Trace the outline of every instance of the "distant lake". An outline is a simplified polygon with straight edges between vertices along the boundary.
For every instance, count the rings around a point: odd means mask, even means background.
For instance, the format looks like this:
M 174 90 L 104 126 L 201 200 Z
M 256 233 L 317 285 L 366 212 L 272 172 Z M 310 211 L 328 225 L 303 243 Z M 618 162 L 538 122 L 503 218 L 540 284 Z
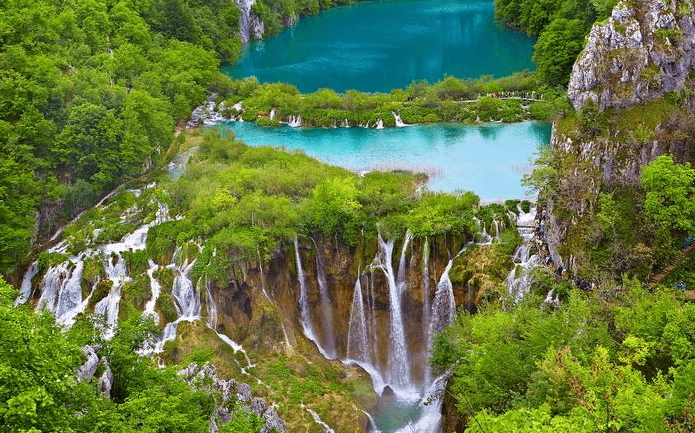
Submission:
M 219 126 L 234 131 L 238 138 L 251 146 L 270 145 L 303 150 L 309 155 L 325 162 L 357 171 L 376 169 L 403 169 L 430 174 L 429 189 L 436 191 L 452 192 L 458 190 L 473 191 L 484 200 L 523 198 L 527 192 L 520 184 L 521 175 L 530 171 L 530 160 L 539 147 L 547 145 L 550 137 L 550 124 L 527 122 L 511 124 L 491 124 L 478 126 L 451 124 L 420 125 L 378 130 L 362 128 L 293 128 L 286 126 L 271 128 L 261 127 L 249 122 L 233 122 Z
M 447 74 L 462 78 L 475 78 L 482 75 L 505 76 L 526 69 L 536 69 L 531 61 L 534 40 L 520 32 L 507 29 L 495 23 L 493 1 L 392 0 L 362 3 L 333 9 L 301 20 L 294 26 L 267 40 L 250 43 L 238 63 L 223 68 L 223 72 L 233 77 L 256 76 L 261 82 L 287 82 L 295 85 L 303 92 L 311 92 L 321 88 L 331 88 L 339 92 L 349 89 L 371 92 L 387 92 L 395 88 L 404 88 L 415 80 L 439 81 Z

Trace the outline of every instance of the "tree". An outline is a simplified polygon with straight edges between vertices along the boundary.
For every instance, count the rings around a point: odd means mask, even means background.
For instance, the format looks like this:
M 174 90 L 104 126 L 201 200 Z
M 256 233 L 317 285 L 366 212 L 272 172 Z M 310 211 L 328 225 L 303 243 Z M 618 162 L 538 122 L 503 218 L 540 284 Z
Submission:
M 552 85 L 567 85 L 573 64 L 583 47 L 586 31 L 582 20 L 559 18 L 552 21 L 544 30 L 536 43 L 533 59 L 537 66 L 537 73 L 542 80 Z
M 643 168 L 640 177 L 641 184 L 646 192 L 645 203 L 645 213 L 654 225 L 654 229 L 659 239 L 666 243 L 672 236 L 682 236 L 695 233 L 695 188 L 692 184 L 695 180 L 695 169 L 691 168 L 689 163 L 683 164 L 676 164 L 670 155 L 662 155 Z

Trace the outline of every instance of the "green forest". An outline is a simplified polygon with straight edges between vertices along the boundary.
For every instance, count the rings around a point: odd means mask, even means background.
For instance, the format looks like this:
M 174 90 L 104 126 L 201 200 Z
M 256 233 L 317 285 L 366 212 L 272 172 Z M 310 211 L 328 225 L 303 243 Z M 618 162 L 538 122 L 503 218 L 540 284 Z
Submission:
M 305 95 L 287 83 L 261 83 L 253 77 L 234 81 L 219 71 L 241 55 L 239 6 L 228 0 L 6 0 L 0 11 L 0 246 L 0 398 L 0 430 L 11 432 L 206 432 L 222 406 L 232 420 L 218 425 L 222 433 L 259 431 L 264 421 L 234 401 L 225 402 L 208 381 L 184 381 L 177 372 L 186 363 L 216 362 L 224 373 L 245 380 L 235 352 L 216 341 L 210 330 L 186 324 L 181 333 L 192 340 L 167 343 L 163 367 L 135 352 L 162 331 L 139 316 L 149 295 L 148 260 L 167 263 L 179 247 L 193 261 L 190 279 L 224 285 L 248 262 L 268 263 L 298 237 L 316 234 L 348 246 L 365 265 L 375 253 L 364 246 L 382 236 L 401 241 L 409 230 L 415 237 L 473 242 L 480 223 L 489 228 L 500 219 L 508 228 L 490 248 L 476 246 L 453 262 L 452 282 L 476 286 L 475 308 L 461 308 L 453 323 L 434 338 L 430 364 L 434 373 L 452 373 L 443 400 L 443 420 L 450 431 L 477 433 L 508 432 L 686 432 L 695 430 L 695 311 L 691 290 L 695 285 L 693 258 L 683 241 L 695 232 L 695 170 L 692 166 L 693 92 L 689 88 L 628 109 L 600 111 L 591 103 L 574 112 L 565 92 L 571 70 L 592 25 L 609 17 L 616 0 L 494 0 L 498 22 L 537 38 L 534 52 L 535 72 L 520 72 L 508 77 L 446 78 L 436 83 L 418 81 L 385 94 L 323 89 Z M 193 109 L 217 92 L 217 106 L 262 126 L 279 126 L 276 116 L 301 115 L 308 126 L 329 127 L 346 118 L 351 126 L 382 121 L 392 127 L 396 111 L 406 123 L 554 121 L 554 129 L 578 143 L 587 138 L 619 149 L 616 159 L 623 163 L 656 143 L 678 143 L 686 152 L 661 155 L 643 167 L 632 184 L 604 183 L 598 169 L 570 154 L 548 149 L 540 154 L 525 182 L 544 201 L 553 202 L 555 217 L 571 221 L 559 253 L 572 258 L 576 276 L 595 285 L 587 292 L 549 266 L 535 269 L 529 295 L 516 305 L 508 298 L 504 281 L 513 263 L 511 255 L 520 240 L 509 219 L 531 205 L 517 200 L 483 205 L 475 193 L 443 194 L 426 191 L 426 175 L 401 171 L 371 172 L 363 176 L 316 161 L 302 153 L 267 147 L 250 147 L 218 128 L 182 130 Z M 103 338 L 98 324 L 84 315 L 66 332 L 48 312 L 32 311 L 35 304 L 15 305 L 20 281 L 29 264 L 36 259 L 40 273 L 84 250 L 115 242 L 156 217 L 156 203 L 164 203 L 176 217 L 149 230 L 145 250 L 126 253 L 133 282 L 124 289 L 119 325 L 112 340 Z M 374 403 L 365 376 L 308 355 L 314 348 L 303 339 L 295 354 L 272 354 L 265 334 L 281 339 L 277 307 L 268 302 L 246 332 L 269 362 L 255 367 L 261 395 L 276 404 L 292 428 L 305 422 L 295 408 L 310 402 L 352 424 L 354 401 Z M 251 6 L 269 37 L 304 16 L 352 2 L 328 0 L 262 0 Z M 74 372 L 84 363 L 83 346 L 98 345 L 107 358 L 115 380 L 109 396 L 100 394 L 96 378 L 79 381 Z M 104 256 L 87 263 L 83 285 L 94 283 L 102 298 L 111 288 L 99 264 Z M 173 179 L 165 169 L 173 157 L 187 152 L 192 155 L 181 178 Z M 169 322 L 177 319 L 176 305 L 171 294 L 163 294 L 155 308 Z M 48 254 L 49 236 L 75 217 L 61 232 L 68 249 Z M 172 286 L 173 272 L 162 265 L 155 278 Z M 558 309 L 543 304 L 548 293 L 555 293 L 562 304 Z M 660 284 L 648 284 L 649 278 L 672 265 Z M 139 199 L 126 190 L 130 187 L 146 190 Z M 228 108 L 243 100 L 244 113 Z M 121 215 L 133 207 L 139 212 L 126 219 Z M 93 206 L 114 190 L 102 208 Z M 155 190 L 143 188 L 151 181 L 159 182 Z

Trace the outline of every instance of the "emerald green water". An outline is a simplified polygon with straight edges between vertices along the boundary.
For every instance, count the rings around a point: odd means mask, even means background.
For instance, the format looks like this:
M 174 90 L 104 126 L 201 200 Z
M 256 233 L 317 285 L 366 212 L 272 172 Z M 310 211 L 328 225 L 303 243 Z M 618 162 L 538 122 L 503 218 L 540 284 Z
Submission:
M 322 88 L 331 88 L 339 92 L 349 89 L 371 92 L 387 92 L 395 88 L 404 88 L 414 80 L 426 79 L 431 82 L 439 81 L 447 74 L 462 78 L 474 78 L 483 75 L 503 76 L 526 69 L 535 69 L 531 60 L 534 40 L 525 35 L 498 25 L 494 22 L 493 2 L 469 0 L 392 0 L 363 3 L 333 9 L 299 21 L 296 25 L 267 40 L 250 43 L 239 62 L 222 70 L 232 77 L 256 76 L 261 82 L 287 82 L 295 85 L 303 92 L 309 92 Z
M 419 125 L 378 130 L 362 128 L 293 128 L 286 126 L 273 128 L 261 127 L 249 122 L 231 122 L 220 127 L 233 130 L 238 138 L 252 146 L 266 145 L 283 146 L 289 149 L 301 149 L 309 155 L 326 162 L 356 171 L 379 169 L 405 169 L 418 172 L 424 172 L 430 175 L 429 188 L 435 191 L 453 192 L 459 190 L 473 191 L 484 200 L 523 198 L 527 192 L 520 184 L 522 174 L 530 170 L 530 160 L 539 147 L 548 144 L 550 136 L 550 124 L 527 122 L 511 124 L 491 124 L 479 126 L 451 124 Z

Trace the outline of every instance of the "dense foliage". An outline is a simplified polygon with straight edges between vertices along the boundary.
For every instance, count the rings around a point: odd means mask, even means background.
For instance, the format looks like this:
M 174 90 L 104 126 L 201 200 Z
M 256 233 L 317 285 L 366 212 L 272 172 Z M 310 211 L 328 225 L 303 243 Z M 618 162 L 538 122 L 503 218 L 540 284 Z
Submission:
M 656 432 L 687 431 L 695 426 L 693 388 L 695 353 L 692 349 L 695 342 L 695 305 L 676 300 L 668 291 L 647 292 L 635 281 L 624 280 L 621 290 L 611 295 L 588 296 L 576 291 L 571 292 L 561 308 L 554 311 L 538 309 L 542 296 L 531 295 L 510 311 L 490 309 L 473 316 L 464 313 L 436 340 L 433 356 L 434 367 L 451 369 L 454 375 L 450 388 L 455 395 L 459 412 L 468 416 L 469 432 L 595 432 Z
M 399 114 L 404 123 L 422 123 L 453 122 L 470 123 L 495 121 L 514 122 L 531 119 L 545 121 L 551 120 L 559 112 L 569 110 L 570 106 L 562 89 L 544 86 L 533 73 L 521 72 L 510 76 L 497 79 L 488 76 L 465 80 L 449 77 L 432 85 L 424 81 L 415 81 L 405 89 L 396 89 L 387 94 L 378 93 L 374 94 L 349 90 L 341 95 L 330 89 L 322 89 L 309 94 L 302 94 L 292 85 L 283 83 L 261 84 L 253 77 L 243 80 L 236 80 L 225 91 L 224 107 L 232 107 L 238 102 L 242 102 L 243 112 L 236 112 L 233 107 L 222 110 L 224 114 L 239 115 L 246 121 L 255 121 L 264 126 L 275 126 L 290 116 L 302 116 L 302 125 L 324 127 L 369 125 L 374 126 L 379 119 L 386 126 L 395 126 L 394 113 Z
M 29 432 L 52 431 L 77 432 L 194 432 L 207 433 L 214 410 L 220 396 L 207 391 L 193 389 L 179 378 L 174 368 L 159 369 L 151 367 L 151 360 L 133 353 L 144 340 L 152 337 L 153 324 L 130 320 L 121 324 L 114 338 L 109 341 L 100 341 L 91 323 L 82 320 L 67 333 L 56 325 L 52 315 L 46 312 L 32 313 L 27 305 L 14 306 L 13 301 L 18 293 L 0 278 L 0 418 L 0 429 L 4 432 Z M 110 395 L 104 396 L 96 390 L 97 377 L 85 382 L 77 379 L 77 369 L 84 361 L 81 351 L 82 344 L 101 344 L 100 354 L 107 355 L 114 380 Z M 257 432 L 262 424 L 256 416 L 235 408 L 233 401 L 230 408 L 233 414 L 233 421 L 220 431 Z
M 249 147 L 236 140 L 230 131 L 221 128 L 206 130 L 198 140 L 190 140 L 199 144 L 184 173 L 179 179 L 163 186 L 169 193 L 173 213 L 186 215 L 185 219 L 166 223 L 151 229 L 147 239 L 148 255 L 153 258 L 170 257 L 177 246 L 183 246 L 188 242 L 204 242 L 205 246 L 194 266 L 192 278 L 196 281 L 201 272 L 211 273 L 210 277 L 226 280 L 225 271 L 236 261 L 268 259 L 298 235 L 320 233 L 355 245 L 359 237 L 374 240 L 380 231 L 385 237 L 400 238 L 408 229 L 416 236 L 438 235 L 455 232 L 471 240 L 476 230 L 473 217 L 476 213 L 490 227 L 495 213 L 479 206 L 479 198 L 469 191 L 454 195 L 428 192 L 424 184 L 425 176 L 403 172 L 372 172 L 359 176 L 344 169 L 321 163 L 300 152 L 264 147 Z M 506 218 L 505 207 L 498 206 L 497 213 Z
M 0 270 L 5 271 L 25 256 L 34 225 L 42 237 L 58 222 L 93 204 L 108 189 L 137 174 L 170 145 L 174 123 L 187 118 L 192 107 L 206 98 L 208 89 L 218 79 L 227 79 L 217 71 L 219 61 L 236 55 L 238 48 L 220 46 L 234 41 L 236 7 L 230 3 L 212 2 L 206 6 L 176 0 L 142 2 L 93 0 L 80 2 L 51 0 L 42 2 L 28 1 L 10 1 L 3 6 L 0 17 L 0 154 Z M 34 216 L 39 204 L 42 210 L 37 221 Z
M 584 43 L 584 38 L 594 22 L 602 20 L 608 17 L 618 0 L 495 0 L 495 14 L 498 19 L 507 25 L 524 31 L 530 35 L 538 37 L 533 59 L 537 66 L 537 73 L 544 82 L 555 85 L 567 85 L 573 64 Z
M 587 104 L 580 112 L 572 112 L 556 123 L 555 132 L 559 140 L 573 140 L 570 152 L 554 149 L 545 150 L 538 159 L 536 169 L 526 178 L 526 182 L 539 190 L 545 199 L 553 201 L 553 213 L 562 221 L 577 221 L 568 225 L 565 241 L 558 245 L 558 251 L 565 258 L 572 254 L 576 272 L 590 280 L 611 283 L 625 274 L 646 280 L 681 255 L 686 238 L 694 234 L 693 211 L 694 178 L 687 150 L 695 133 L 694 123 L 695 115 L 690 107 L 691 92 L 687 89 L 678 93 L 670 93 L 656 100 L 621 110 L 598 111 L 595 105 Z M 633 165 L 648 147 L 655 147 L 672 154 L 662 155 L 643 167 Z M 689 286 L 695 284 L 695 276 L 685 259 L 683 269 L 673 274 L 675 279 L 665 281 L 671 285 L 682 278 Z M 595 163 L 579 153 L 578 148 L 589 148 L 595 156 L 600 152 L 611 157 L 604 157 L 604 161 L 614 161 L 612 170 L 604 171 L 610 162 Z

